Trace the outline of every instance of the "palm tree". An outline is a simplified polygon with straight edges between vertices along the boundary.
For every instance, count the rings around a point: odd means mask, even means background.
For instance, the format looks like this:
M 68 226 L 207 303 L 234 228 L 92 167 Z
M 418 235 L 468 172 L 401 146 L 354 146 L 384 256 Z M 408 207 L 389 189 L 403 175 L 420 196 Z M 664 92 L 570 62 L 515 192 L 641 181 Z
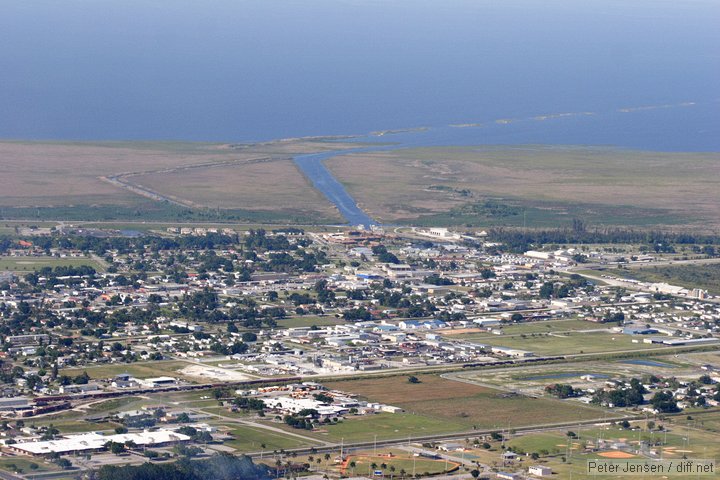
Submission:
M 390 468 L 391 474 L 391 479 L 393 478 L 394 474 L 395 470 L 396 472 L 396 467 L 394 465 L 390 465 L 389 470 Z
M 355 473 L 356 463 L 355 461 L 350 461 L 349 463 L 349 467 L 351 468 L 353 476 L 354 476 Z
M 407 472 L 402 468 L 401 468 L 399 473 L 402 479 L 404 479 L 406 475 Z

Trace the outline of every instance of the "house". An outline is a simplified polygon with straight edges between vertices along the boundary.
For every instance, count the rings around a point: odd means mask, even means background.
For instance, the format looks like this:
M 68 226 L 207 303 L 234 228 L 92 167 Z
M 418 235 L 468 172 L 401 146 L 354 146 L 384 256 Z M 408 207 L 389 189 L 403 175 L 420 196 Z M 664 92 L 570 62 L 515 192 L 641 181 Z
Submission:
M 517 455 L 515 452 L 509 451 L 505 451 L 501 456 L 505 462 L 506 461 L 510 460 L 511 461 L 517 459 Z
M 539 465 L 537 466 L 530 466 L 528 469 L 528 473 L 531 475 L 543 477 L 541 476 L 547 476 L 552 475 L 552 469 L 546 466 L 543 466 Z

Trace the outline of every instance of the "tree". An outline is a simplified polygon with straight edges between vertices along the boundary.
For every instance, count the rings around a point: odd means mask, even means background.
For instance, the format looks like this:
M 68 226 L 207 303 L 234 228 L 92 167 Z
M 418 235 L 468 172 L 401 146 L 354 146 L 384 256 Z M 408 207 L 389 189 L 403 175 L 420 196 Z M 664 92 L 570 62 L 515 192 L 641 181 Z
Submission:
M 125 452 L 126 449 L 124 444 L 112 441 L 105 443 L 105 447 L 112 453 L 116 455 L 119 455 Z
M 86 371 L 83 371 L 83 373 L 73 378 L 73 383 L 78 384 L 88 384 L 90 377 Z
M 649 402 L 653 405 L 653 407 L 662 413 L 672 413 L 679 412 L 680 410 L 677 405 L 677 403 L 674 399 L 672 393 L 667 391 L 662 391 L 656 393 Z

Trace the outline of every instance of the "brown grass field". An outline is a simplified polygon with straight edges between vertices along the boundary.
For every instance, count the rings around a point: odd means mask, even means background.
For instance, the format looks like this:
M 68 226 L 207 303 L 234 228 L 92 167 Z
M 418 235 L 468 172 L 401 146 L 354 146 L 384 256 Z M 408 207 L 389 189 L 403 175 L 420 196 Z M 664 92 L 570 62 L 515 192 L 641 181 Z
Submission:
M 604 148 L 524 146 L 489 147 L 433 147 L 358 154 L 336 157 L 327 161 L 329 168 L 366 210 L 380 220 L 389 222 L 440 214 L 467 204 L 492 198 L 525 208 L 534 207 L 556 217 L 576 215 L 596 219 L 597 223 L 610 224 L 640 222 L 649 215 L 676 224 L 711 222 L 717 226 L 720 215 L 720 153 L 669 153 L 632 151 Z M 530 212 L 537 216 L 542 217 L 543 212 Z
M 423 375 L 418 377 L 422 383 L 412 384 L 403 376 L 355 380 L 327 383 L 327 387 L 357 394 L 364 398 L 374 401 L 402 407 L 409 413 L 445 420 L 454 423 L 463 423 L 469 429 L 473 426 L 480 428 L 502 428 L 575 421 L 602 417 L 606 414 L 600 409 L 563 401 L 541 398 L 533 398 L 511 394 L 495 389 L 447 379 L 434 375 Z
M 346 155 L 325 162 L 367 213 L 381 222 L 418 223 L 441 225 L 498 225 L 559 226 L 581 217 L 588 225 L 627 225 L 635 227 L 686 226 L 708 229 L 720 226 L 720 154 L 639 152 L 607 148 L 522 146 L 484 147 L 435 147 Z M 325 222 L 340 221 L 338 212 L 297 169 L 291 160 L 292 155 L 353 147 L 358 145 L 339 142 L 330 143 L 319 139 L 291 139 L 248 145 L 158 142 L 30 142 L 0 141 L 0 163 L 3 173 L 0 177 L 0 208 L 13 219 L 12 208 L 70 207 L 115 206 L 146 211 L 149 203 L 160 208 L 164 200 L 199 211 L 216 209 L 256 212 L 245 219 L 282 221 L 300 220 Z M 483 206 L 489 198 L 501 206 L 499 210 Z
M 289 218 L 296 215 L 332 221 L 341 220 L 336 210 L 310 183 L 299 171 L 291 160 L 293 155 L 335 149 L 347 148 L 347 144 L 308 139 L 291 139 L 250 145 L 235 145 L 200 143 L 148 142 L 28 142 L 0 141 L 0 154 L 3 170 L 0 180 L 0 207 L 75 207 L 101 205 L 132 207 L 165 198 L 191 208 L 217 208 L 279 213 Z M 122 186 L 119 182 L 135 187 L 140 186 L 158 196 L 147 195 Z M 106 178 L 117 179 L 115 185 Z
M 57 143 L 35 142 L 0 142 L 0 155 L 3 167 L 3 174 L 0 178 L 0 206 L 45 206 L 100 203 L 105 204 L 128 204 L 136 200 L 136 195 L 102 181 L 98 177 L 137 171 L 187 165 L 208 161 L 218 161 L 228 158 L 230 151 L 217 145 L 194 144 L 184 144 L 182 149 L 176 144 L 148 143 Z
M 297 210 L 310 214 L 321 214 L 325 219 L 337 215 L 334 208 L 322 194 L 308 185 L 306 178 L 296 169 L 292 160 L 286 159 L 275 160 L 199 169 L 182 169 L 170 172 L 163 172 L 131 177 L 132 182 L 158 192 L 169 195 L 175 194 L 184 200 L 200 206 L 213 206 L 221 208 L 239 208 L 251 210 L 273 210 L 281 207 L 289 211 Z

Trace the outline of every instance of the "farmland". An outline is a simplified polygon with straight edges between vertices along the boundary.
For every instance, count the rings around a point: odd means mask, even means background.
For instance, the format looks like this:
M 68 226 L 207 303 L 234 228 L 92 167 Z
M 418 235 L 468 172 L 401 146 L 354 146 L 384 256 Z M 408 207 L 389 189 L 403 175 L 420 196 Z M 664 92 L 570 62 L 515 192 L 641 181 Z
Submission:
M 692 223 L 705 221 L 717 225 L 719 199 L 717 187 L 718 169 L 717 154 L 700 154 L 641 152 L 602 148 L 522 146 L 514 147 L 432 147 L 347 155 L 330 159 L 327 163 L 330 169 L 369 213 L 384 222 L 447 225 L 470 223 L 486 225 L 501 224 L 545 226 L 569 222 L 574 216 L 595 224 L 634 225 Z M 691 164 L 692 168 L 677 170 L 678 163 Z

